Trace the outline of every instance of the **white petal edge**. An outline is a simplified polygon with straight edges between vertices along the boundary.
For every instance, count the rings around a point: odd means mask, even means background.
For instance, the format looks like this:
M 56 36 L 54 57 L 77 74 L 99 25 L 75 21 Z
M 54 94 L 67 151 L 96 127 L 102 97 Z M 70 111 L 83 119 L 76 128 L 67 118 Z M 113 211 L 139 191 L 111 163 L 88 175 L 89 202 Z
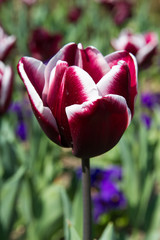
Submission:
M 136 56 L 138 64 L 141 64 L 145 58 L 147 54 L 148 55 L 153 49 L 157 47 L 157 43 L 154 44 L 150 43 L 146 45 L 137 52 Z
M 58 60 L 62 60 L 61 59 L 64 53 L 64 49 L 69 46 L 75 44 L 74 42 L 71 42 L 65 45 L 58 51 L 56 55 L 53 56 L 47 64 L 45 70 L 45 76 L 46 82 L 49 82 L 47 83 L 49 86 L 50 75 L 53 68 L 55 67 Z
M 12 83 L 11 84 L 12 78 L 12 71 L 11 67 L 7 65 L 6 67 L 1 61 L 0 63 L 3 68 L 4 74 L 3 72 L 2 78 L 1 93 L 0 103 L 0 107 L 3 107 L 6 101 L 10 90 L 10 86 Z
M 58 129 L 56 121 L 51 111 L 48 107 L 44 107 L 43 103 L 35 89 L 28 78 L 28 77 L 25 71 L 24 72 L 24 67 L 22 62 L 19 62 L 18 68 L 19 70 L 19 72 L 27 89 L 28 94 L 34 106 L 41 115 L 46 119 L 47 119 L 50 124 L 54 127 L 57 132 L 59 132 Z
M 106 89 L 111 85 L 115 75 L 119 74 L 121 67 L 125 62 L 126 61 L 121 60 L 116 64 L 118 65 L 114 65 L 110 71 L 105 75 L 101 78 L 101 80 L 97 83 L 97 87 L 99 92 L 101 96 L 105 96 L 107 93 L 106 94 Z
M 79 67 L 77 66 L 73 66 L 69 68 L 73 68 L 77 77 L 78 76 L 79 80 L 80 78 L 80 83 L 82 84 L 84 91 L 85 95 L 86 93 L 88 97 L 89 98 L 87 99 L 92 101 L 98 98 L 99 96 L 97 86 L 89 74 L 85 71 Z
M 68 120 L 69 122 L 71 118 L 77 113 L 83 112 L 87 112 L 88 106 L 93 103 L 94 104 L 92 101 L 87 101 L 81 104 L 74 104 L 70 106 L 66 107 L 66 109 L 65 109 Z M 123 105 L 127 105 L 126 106 L 128 113 L 128 122 L 127 127 L 128 127 L 131 121 L 131 112 L 124 97 L 117 95 L 113 94 L 109 94 L 105 96 L 110 96 L 117 100 L 117 102 L 118 102 Z M 103 97 L 99 97 L 100 100 Z

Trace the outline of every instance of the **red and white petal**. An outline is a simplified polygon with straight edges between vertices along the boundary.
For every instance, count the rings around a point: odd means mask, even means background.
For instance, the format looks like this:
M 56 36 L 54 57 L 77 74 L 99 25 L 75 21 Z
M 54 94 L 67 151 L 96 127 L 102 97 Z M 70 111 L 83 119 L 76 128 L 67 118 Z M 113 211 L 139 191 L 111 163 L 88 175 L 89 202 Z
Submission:
M 139 65 L 142 65 L 145 64 L 143 65 L 147 64 L 145 65 L 149 64 L 151 61 L 151 59 L 155 54 L 157 48 L 157 44 L 156 43 L 154 44 L 150 43 L 146 45 L 137 52 L 136 58 Z M 148 63 L 147 62 L 148 60 Z
M 21 76 L 21 74 L 20 69 L 24 69 L 23 70 L 26 74 L 29 80 L 33 86 L 36 90 L 40 97 L 42 97 L 42 92 L 44 85 L 45 81 L 44 76 L 45 65 L 40 61 L 36 59 L 29 57 L 22 57 L 19 62 L 17 68 L 18 66 L 18 71 Z
M 9 66 L 5 66 L 0 60 L 0 68 L 2 71 L 2 79 L 0 83 L 0 113 L 3 113 L 7 108 L 10 102 L 12 90 L 13 84 L 13 72 L 11 67 Z
M 105 59 L 111 68 L 115 65 L 117 65 L 120 60 L 122 60 L 126 62 L 128 66 L 130 73 L 131 79 L 131 83 L 130 100 L 130 107 L 132 115 L 133 117 L 134 109 L 134 101 L 137 94 L 138 76 L 138 70 L 136 58 L 130 53 L 126 51 L 119 51 L 115 52 L 106 56 Z
M 0 46 L 1 44 L 0 51 L 0 60 L 4 60 L 5 58 L 8 54 L 11 49 L 14 45 L 16 41 L 16 37 L 12 35 L 13 36 L 9 36 L 6 35 L 2 36 L 2 39 L 0 39 Z
M 57 83 L 57 88 L 56 87 L 56 82 L 58 82 L 58 78 L 55 83 L 55 87 L 51 88 L 52 92 L 50 92 L 50 96 L 53 96 L 55 93 L 55 98 L 53 102 L 52 102 L 51 98 L 49 99 L 48 104 L 50 108 L 52 110 L 55 117 L 56 118 L 59 129 L 61 135 L 64 140 L 63 142 L 66 142 L 67 146 L 71 146 L 71 137 L 65 110 L 66 106 L 69 106 L 75 104 L 81 104 L 86 101 L 96 99 L 99 97 L 98 92 L 96 85 L 92 79 L 87 72 L 86 72 L 82 69 L 76 66 L 70 66 L 65 72 L 63 79 L 61 83 L 61 86 L 58 85 L 60 83 Z
M 111 70 L 97 83 L 97 87 L 100 94 L 100 95 L 104 97 L 106 95 L 110 94 L 114 94 L 122 96 L 125 98 L 130 109 L 130 83 L 131 79 L 130 78 L 130 74 L 128 66 L 125 61 L 120 61 L 119 60 L 118 65 L 113 66 Z
M 56 113 L 59 101 L 59 99 L 61 99 L 62 95 L 61 97 L 62 92 L 61 94 L 62 88 L 61 90 L 62 80 L 65 72 L 68 67 L 68 63 L 60 60 L 59 59 L 56 65 L 51 72 L 49 84 L 48 88 L 48 92 L 45 93 L 45 89 L 44 87 L 43 95 L 46 95 L 47 99 L 47 103 L 54 115 Z
M 81 62 L 81 65 L 83 65 L 79 67 L 81 67 L 92 77 L 95 83 L 97 83 L 110 69 L 103 56 L 96 48 L 92 47 L 91 46 L 86 48 L 87 49 L 82 49 L 82 48 L 79 44 L 78 47 L 80 49 L 76 50 L 79 51 L 79 59 L 76 59 L 76 61 L 79 61 L 80 58 Z M 81 53 L 81 57 L 80 55 Z
M 50 109 L 49 108 L 44 106 L 42 101 L 40 97 L 25 71 L 23 62 L 21 61 L 20 60 L 18 67 L 19 72 L 20 76 L 23 81 L 28 93 L 31 104 L 36 117 L 40 124 L 42 128 L 46 134 L 51 140 L 60 145 L 61 145 L 61 142 L 59 133 L 56 121 Z
M 149 32 L 145 34 L 144 33 L 144 38 L 146 43 L 149 44 L 150 43 L 154 45 L 156 45 L 154 44 L 158 45 L 158 37 L 157 33 L 153 32 Z
M 48 87 L 49 83 L 50 77 L 51 72 L 56 65 L 58 61 L 58 60 L 65 61 L 67 62 L 69 66 L 74 65 L 75 65 L 75 59 L 77 48 L 77 44 L 73 43 L 68 43 L 70 44 L 66 44 L 63 48 L 60 49 L 56 55 L 51 58 L 51 59 L 48 63 L 45 70 L 45 80 Z
M 123 97 L 115 95 L 109 95 L 105 97 L 100 98 L 95 101 L 91 102 L 91 101 L 84 103 L 80 105 L 74 105 L 66 107 L 66 112 L 69 124 L 72 137 L 73 145 L 73 154 L 78 157 L 84 158 L 88 158 L 96 156 L 104 153 L 112 148 L 117 144 L 128 125 L 130 121 L 130 112 L 128 108 L 125 100 Z
M 88 73 L 82 69 L 76 66 L 72 66 L 68 68 L 65 75 L 64 84 L 64 90 L 63 94 L 64 100 L 65 105 L 68 106 L 74 104 L 80 104 L 86 101 L 93 100 L 97 99 L 99 96 L 96 84 Z

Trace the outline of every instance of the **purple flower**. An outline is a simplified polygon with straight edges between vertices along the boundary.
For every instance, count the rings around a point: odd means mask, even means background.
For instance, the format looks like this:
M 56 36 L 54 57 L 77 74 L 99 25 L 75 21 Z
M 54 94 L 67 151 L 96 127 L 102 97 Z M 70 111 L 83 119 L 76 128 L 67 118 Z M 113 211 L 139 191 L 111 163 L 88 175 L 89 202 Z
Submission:
M 101 169 L 99 168 L 91 169 L 91 185 L 94 187 L 99 187 L 104 183 L 108 181 L 112 181 L 115 182 L 122 179 L 122 169 L 119 167 L 118 167 L 113 166 L 108 169 Z
M 147 93 L 142 93 L 141 97 L 141 101 L 142 105 L 150 109 L 153 109 L 156 105 L 160 105 L 160 93 L 156 93 L 146 92 Z
M 16 134 L 22 141 L 26 141 L 27 139 L 27 128 L 26 124 L 22 121 L 19 121 L 19 122 L 16 129 Z
M 118 166 L 111 166 L 110 168 L 106 169 L 96 168 L 92 168 L 90 173 L 91 179 L 91 186 L 94 187 L 98 187 L 100 186 L 102 182 L 111 181 L 115 182 L 121 180 L 122 178 L 122 168 Z M 82 174 L 82 169 L 80 168 L 78 168 L 76 173 L 77 173 L 78 178 L 81 178 Z
M 96 195 L 92 197 L 93 201 L 93 213 L 94 219 L 96 222 L 100 219 L 99 218 L 101 215 L 109 213 L 111 211 L 120 210 L 125 208 L 127 203 L 126 199 L 124 195 L 117 185 L 114 182 L 108 181 L 102 183 L 101 186 L 101 187 L 97 194 L 94 194 Z
M 18 137 L 23 141 L 25 141 L 27 138 L 27 123 L 23 120 L 26 119 L 27 119 L 31 117 L 32 112 L 30 108 L 29 102 L 24 99 L 20 102 L 13 102 L 10 107 L 9 109 L 10 111 L 15 113 L 17 117 L 17 124 L 15 132 L 16 132 L 16 136 Z
M 144 124 L 148 130 L 151 126 L 152 120 L 150 116 L 144 113 L 141 115 L 141 119 Z
M 107 169 L 93 168 L 91 170 L 91 186 L 93 190 L 92 192 L 93 210 L 93 216 L 96 223 L 99 219 L 101 215 L 109 213 L 109 212 L 123 209 L 126 207 L 127 203 L 126 199 L 123 193 L 120 189 L 118 185 L 118 184 L 122 179 L 122 168 L 118 166 L 111 166 L 111 167 Z M 83 170 L 79 169 L 77 171 L 77 176 L 81 178 L 82 171 Z

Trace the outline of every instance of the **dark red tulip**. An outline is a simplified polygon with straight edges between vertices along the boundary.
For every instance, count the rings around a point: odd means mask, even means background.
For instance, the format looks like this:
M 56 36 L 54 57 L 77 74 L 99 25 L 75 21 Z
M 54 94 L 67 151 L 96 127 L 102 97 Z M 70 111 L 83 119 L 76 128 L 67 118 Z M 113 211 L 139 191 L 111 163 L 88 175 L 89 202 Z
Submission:
M 124 23 L 126 20 L 132 16 L 132 12 L 133 4 L 131 1 L 127 0 L 95 0 L 100 3 L 109 10 L 111 14 L 116 25 L 120 25 Z
M 6 1 L 7 0 L 0 0 L 0 4 Z
M 118 38 L 111 41 L 111 44 L 115 50 L 125 50 L 132 53 L 136 58 L 139 66 L 142 67 L 147 67 L 151 65 L 152 61 L 153 58 L 156 53 L 158 45 L 158 37 L 156 33 L 152 32 L 150 32 L 142 34 L 134 34 L 129 30 L 123 30 L 120 34 Z
M 69 22 L 77 22 L 80 17 L 82 13 L 82 8 L 78 7 L 75 7 L 71 8 L 68 14 L 68 18 Z
M 96 156 L 109 150 L 117 144 L 125 130 L 129 124 L 133 115 L 134 109 L 134 100 L 137 93 L 137 64 L 134 56 L 126 51 L 119 51 L 104 57 L 97 49 L 91 46 L 84 49 L 81 44 L 70 43 L 66 45 L 45 65 L 40 61 L 29 57 L 22 57 L 18 64 L 18 72 L 26 87 L 33 110 L 42 128 L 49 138 L 60 146 L 67 147 L 72 147 L 74 156 L 86 158 Z
M 62 35 L 58 33 L 59 34 L 51 34 L 47 31 L 45 29 L 39 28 L 33 31 L 29 44 L 29 48 L 33 57 L 38 59 L 42 61 L 47 61 L 54 55 L 55 55 L 60 48 L 60 43 L 62 39 Z
M 13 83 L 13 72 L 10 66 L 5 65 L 1 60 L 0 63 L 0 115 L 4 114 L 6 110 L 7 110 L 11 99 Z
M 36 3 L 37 0 L 22 0 L 25 4 L 29 5 L 29 6 L 35 3 Z
M 122 24 L 128 19 L 132 16 L 132 4 L 130 2 L 126 1 L 118 1 L 115 5 L 113 9 L 113 13 L 114 23 L 115 21 L 116 25 L 120 25 Z
M 2 27 L 0 25 L 0 60 L 4 60 L 8 55 L 10 51 L 13 47 L 14 46 L 16 41 L 16 37 L 12 35 L 10 36 L 7 35 L 4 31 Z

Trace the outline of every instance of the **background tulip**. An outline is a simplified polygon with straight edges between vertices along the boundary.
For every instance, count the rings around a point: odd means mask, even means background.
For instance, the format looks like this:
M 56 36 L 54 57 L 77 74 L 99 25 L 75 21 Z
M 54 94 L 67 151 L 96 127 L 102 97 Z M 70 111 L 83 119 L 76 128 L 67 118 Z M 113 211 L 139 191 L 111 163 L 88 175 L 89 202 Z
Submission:
M 1 60 L 0 63 L 0 115 L 2 115 L 7 109 L 9 105 L 11 98 L 13 82 L 13 73 L 11 67 L 9 66 L 4 65 L 4 64 Z
M 129 52 L 130 52 L 135 55 L 139 66 L 142 67 L 147 67 L 151 65 L 153 57 L 156 53 L 156 52 L 158 45 L 158 37 L 156 33 L 152 32 L 150 32 L 142 34 L 134 34 L 129 30 L 123 30 L 117 39 L 112 39 L 111 42 L 112 47 L 116 50 L 126 50 Z
M 19 73 L 27 89 L 33 110 L 41 126 L 50 139 L 56 143 L 64 147 L 72 147 L 74 154 L 78 157 L 92 157 L 103 153 L 111 149 L 119 140 L 129 124 L 134 112 L 134 99 L 137 93 L 137 73 L 136 62 L 133 56 L 126 51 L 116 52 L 105 57 L 94 47 L 88 47 L 84 50 L 80 44 L 78 46 L 74 43 L 66 44 L 45 66 L 42 62 L 30 57 L 24 57 L 19 61 L 18 68 Z
M 14 46 L 16 41 L 16 37 L 12 35 L 10 36 L 7 35 L 4 31 L 2 27 L 0 25 L 0 60 L 4 60 L 6 58 L 10 51 L 13 47 Z
M 102 4 L 102 5 L 108 9 L 112 16 L 115 24 L 117 25 L 121 25 L 122 24 L 128 19 L 132 16 L 132 12 L 133 4 L 131 1 L 125 0 L 96 0 L 96 2 L 98 2 Z
M 36 28 L 32 33 L 31 40 L 30 38 L 29 44 L 29 48 L 33 57 L 38 59 L 42 61 L 47 61 L 54 55 L 55 55 L 60 48 L 60 44 L 62 39 L 62 35 L 58 33 L 56 34 L 51 34 L 44 29 L 40 28 Z
M 34 4 L 34 2 L 35 4 L 37 0 L 22 0 L 25 4 L 30 5 Z
M 82 8 L 74 6 L 74 7 L 71 8 L 68 14 L 68 20 L 69 22 L 73 22 L 76 23 L 78 21 L 81 16 L 82 12 Z

